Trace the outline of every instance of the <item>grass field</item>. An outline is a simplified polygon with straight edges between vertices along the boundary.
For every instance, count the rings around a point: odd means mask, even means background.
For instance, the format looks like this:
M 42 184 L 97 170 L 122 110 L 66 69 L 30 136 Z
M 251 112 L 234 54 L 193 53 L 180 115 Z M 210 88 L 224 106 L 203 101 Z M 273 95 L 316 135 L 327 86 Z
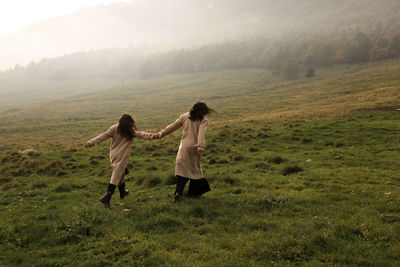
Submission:
M 155 266 L 347 266 L 400 266 L 400 123 L 396 107 L 400 107 L 400 61 L 389 61 L 382 63 L 317 70 L 316 78 L 291 81 L 282 81 L 263 70 L 249 69 L 171 76 L 132 82 L 108 88 L 92 90 L 97 83 L 88 82 L 81 88 L 91 88 L 75 93 L 67 87 L 46 93 L 58 84 L 53 81 L 38 91 L 32 101 L 22 95 L 23 101 L 12 98 L 0 107 L 0 266 L 104 266 L 108 265 Z M 202 162 L 205 173 L 211 184 L 212 191 L 199 199 L 184 198 L 183 203 L 173 204 L 174 180 L 174 161 L 179 144 L 180 131 L 161 140 L 149 141 L 135 140 L 132 148 L 127 186 L 131 193 L 122 202 L 116 193 L 112 200 L 112 210 L 107 210 L 97 201 L 105 191 L 111 172 L 108 161 L 108 141 L 95 148 L 86 149 L 82 146 L 88 139 L 104 131 L 125 112 L 131 113 L 143 131 L 158 131 L 174 120 L 198 99 L 204 100 L 218 112 L 211 116 L 207 139 L 207 153 Z M 32 147 L 36 152 L 24 154 L 19 152 Z M 349 88 L 352 94 L 342 93 Z

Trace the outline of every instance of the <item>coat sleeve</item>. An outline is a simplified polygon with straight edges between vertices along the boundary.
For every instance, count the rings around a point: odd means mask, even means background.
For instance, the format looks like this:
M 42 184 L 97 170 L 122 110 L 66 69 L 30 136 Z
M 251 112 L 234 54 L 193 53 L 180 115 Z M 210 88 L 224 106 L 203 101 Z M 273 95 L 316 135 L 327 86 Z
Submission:
M 97 145 L 98 144 L 109 138 L 112 138 L 114 134 L 116 127 L 116 125 L 113 125 L 105 132 L 101 134 L 94 138 L 93 138 L 87 142 L 91 146 Z
M 182 127 L 184 120 L 184 114 L 182 114 L 175 122 L 167 126 L 164 130 L 160 131 L 161 136 L 163 137 L 169 134 L 170 134 L 181 127 Z
M 200 152 L 204 152 L 206 147 L 205 138 L 206 133 L 208 125 L 208 120 L 207 118 L 203 118 L 203 119 L 200 123 L 198 135 L 196 147 L 199 153 Z
M 149 133 L 142 131 L 141 131 L 134 129 L 134 133 L 135 137 L 143 139 L 150 140 L 154 139 L 154 135 L 153 133 Z

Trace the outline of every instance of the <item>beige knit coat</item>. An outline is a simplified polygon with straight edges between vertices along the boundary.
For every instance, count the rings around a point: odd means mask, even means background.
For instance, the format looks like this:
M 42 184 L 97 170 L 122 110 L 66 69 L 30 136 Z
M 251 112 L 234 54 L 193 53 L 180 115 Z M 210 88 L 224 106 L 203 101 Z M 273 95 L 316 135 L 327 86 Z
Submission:
M 199 179 L 204 178 L 200 162 L 201 157 L 198 153 L 199 151 L 204 152 L 206 147 L 205 140 L 205 136 L 208 124 L 208 120 L 205 116 L 201 121 L 199 120 L 193 121 L 189 119 L 190 114 L 189 112 L 183 114 L 173 123 L 160 132 L 162 136 L 168 135 L 181 127 L 183 128 L 181 140 L 176 160 L 175 174 L 186 178 L 195 179 Z
M 88 141 L 90 146 L 96 145 L 101 142 L 109 138 L 112 138 L 109 155 L 111 167 L 113 169 L 111 178 L 110 183 L 115 185 L 119 184 L 126 168 L 128 164 L 130 153 L 131 146 L 132 142 L 129 138 L 123 137 L 117 132 L 117 128 L 118 124 L 114 124 L 107 131 Z M 154 138 L 154 134 L 141 131 L 134 129 L 134 137 L 150 140 Z

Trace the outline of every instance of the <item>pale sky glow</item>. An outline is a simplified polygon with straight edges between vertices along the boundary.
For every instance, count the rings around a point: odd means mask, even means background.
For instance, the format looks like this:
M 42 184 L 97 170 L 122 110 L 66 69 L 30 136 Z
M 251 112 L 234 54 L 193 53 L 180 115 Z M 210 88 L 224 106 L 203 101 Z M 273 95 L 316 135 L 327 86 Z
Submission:
M 128 0 L 0 0 L 0 34 L 10 33 L 20 31 L 26 26 L 35 22 L 42 20 L 64 15 L 69 14 L 80 8 L 99 5 L 103 4 L 107 5 L 118 2 L 131 2 Z

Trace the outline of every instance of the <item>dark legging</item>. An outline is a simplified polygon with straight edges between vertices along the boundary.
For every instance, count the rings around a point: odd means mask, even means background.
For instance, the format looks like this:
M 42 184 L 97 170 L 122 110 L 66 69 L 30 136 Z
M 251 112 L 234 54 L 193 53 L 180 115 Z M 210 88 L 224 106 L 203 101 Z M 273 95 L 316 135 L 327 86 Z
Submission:
M 177 175 L 176 178 L 177 178 L 176 189 L 175 193 L 177 193 L 181 196 L 182 196 L 186 183 L 190 180 L 189 190 L 188 192 L 189 196 L 200 196 L 207 192 L 211 190 L 208 182 L 205 178 L 199 179 L 191 179 L 183 177 Z

